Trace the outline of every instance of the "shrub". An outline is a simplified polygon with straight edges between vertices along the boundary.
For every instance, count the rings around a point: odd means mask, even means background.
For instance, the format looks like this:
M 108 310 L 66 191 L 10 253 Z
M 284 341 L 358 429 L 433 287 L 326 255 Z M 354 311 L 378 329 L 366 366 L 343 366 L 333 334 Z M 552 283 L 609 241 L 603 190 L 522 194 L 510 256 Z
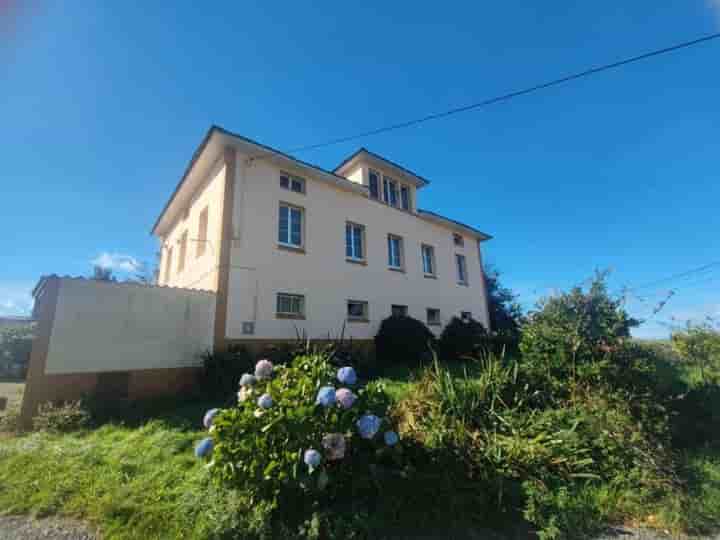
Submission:
M 530 315 L 528 322 L 524 325 L 520 345 L 520 350 L 526 360 L 543 362 L 550 358 L 562 358 L 568 362 L 568 366 L 591 360 L 599 355 L 613 350 L 630 336 L 630 329 L 639 323 L 629 317 L 622 307 L 620 299 L 611 298 L 607 291 L 604 274 L 598 274 L 587 292 L 577 287 L 566 293 L 542 301 L 538 310 Z
M 673 414 L 671 418 L 671 428 L 674 446 L 685 449 L 700 447 L 707 444 L 715 443 L 720 440 L 720 386 L 706 382 L 692 388 L 672 401 L 671 408 Z
M 438 350 L 442 359 L 448 361 L 454 361 L 469 357 L 476 358 L 487 351 L 488 339 L 488 334 L 484 326 L 479 322 L 473 319 L 465 320 L 458 317 L 453 317 L 443 330 L 438 343 Z
M 720 331 L 708 322 L 701 324 L 694 324 L 689 322 L 684 330 L 673 332 L 671 339 L 674 351 L 689 365 L 699 370 L 700 381 L 704 383 L 706 380 L 716 378 L 720 375 Z
M 9 377 L 23 379 L 26 377 L 34 332 L 33 325 L 28 324 L 27 326 L 12 328 L 0 329 L 0 377 Z
M 416 365 L 427 362 L 432 358 L 431 353 L 435 340 L 434 336 L 427 326 L 420 321 L 408 316 L 390 316 L 382 321 L 375 339 L 376 353 L 378 361 L 384 365 L 403 363 L 402 364 Z
M 241 374 L 249 370 L 254 363 L 252 356 L 245 347 L 235 347 L 225 352 L 215 353 L 207 352 L 202 356 L 203 362 L 203 372 L 201 386 L 204 392 L 209 396 L 219 397 L 223 400 L 230 400 L 234 397 Z
M 0 432 L 11 433 L 18 433 L 22 431 L 22 426 L 20 410 L 18 407 L 13 407 L 6 410 L 2 416 L 0 416 Z
M 378 495 L 376 483 L 382 475 L 399 467 L 400 448 L 390 433 L 395 433 L 387 416 L 389 399 L 377 382 L 358 388 L 352 369 L 336 370 L 324 355 L 298 356 L 290 366 L 271 366 L 265 359 L 257 364 L 254 376 L 243 376 L 237 405 L 206 416 L 206 426 L 210 426 L 210 436 L 195 449 L 198 455 L 212 454 L 210 469 L 214 479 L 222 485 L 241 489 L 253 499 L 283 510 L 285 519 L 300 523 L 316 505 L 341 500 L 374 501 Z
M 50 402 L 40 405 L 37 413 L 33 420 L 33 429 L 40 431 L 46 431 L 58 433 L 65 433 L 89 428 L 91 424 L 91 415 L 85 407 L 82 400 L 75 401 L 54 403 Z

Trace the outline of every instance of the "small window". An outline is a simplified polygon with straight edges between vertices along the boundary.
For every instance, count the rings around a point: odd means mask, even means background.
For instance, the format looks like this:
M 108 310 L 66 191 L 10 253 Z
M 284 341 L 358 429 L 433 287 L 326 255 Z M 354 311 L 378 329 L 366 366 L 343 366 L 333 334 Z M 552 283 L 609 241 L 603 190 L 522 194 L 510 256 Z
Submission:
M 401 205 L 402 209 L 410 211 L 410 192 L 407 186 L 403 185 L 400 190 L 401 200 Z
M 280 184 L 281 188 L 290 190 L 301 194 L 305 193 L 305 179 L 286 173 L 281 173 L 280 178 Z
M 201 213 L 199 217 L 198 228 L 198 233 L 196 253 L 196 257 L 202 256 L 206 251 L 207 238 L 208 222 L 208 207 L 205 207 Z
M 369 170 L 369 193 L 371 198 L 375 199 L 379 199 L 379 174 L 373 170 Z
M 466 311 L 462 311 L 461 314 L 461 319 L 466 322 L 468 322 L 472 320 L 472 312 Z
M 277 293 L 277 300 L 276 315 L 281 316 L 295 318 L 304 318 L 305 312 L 305 297 L 302 295 L 283 293 Z
M 169 247 L 167 251 L 167 256 L 165 270 L 165 277 L 164 281 L 166 285 L 170 281 L 172 264 L 173 254 L 173 248 Z
M 348 259 L 359 260 L 364 260 L 365 256 L 364 238 L 365 234 L 365 230 L 364 226 L 348 222 L 346 224 L 346 256 Z
M 440 313 L 440 309 L 431 308 L 427 308 L 426 313 L 427 311 L 427 325 L 441 325 Z
M 398 206 L 398 186 L 396 182 L 390 179 L 389 184 L 389 200 L 388 202 L 391 206 L 396 207 Z
M 456 254 L 457 278 L 459 284 L 467 285 L 468 281 L 467 282 L 467 277 L 466 260 L 464 255 Z
M 369 320 L 369 315 L 368 302 L 365 301 L 349 300 L 347 302 L 347 319 L 350 321 L 365 321 L 365 322 Z
M 178 273 L 184 271 L 186 253 L 187 249 L 187 239 L 188 235 L 187 231 L 184 231 L 181 236 L 179 243 L 180 246 L 178 262 Z
M 421 248 L 422 254 L 423 270 L 424 274 L 430 276 L 434 276 L 436 267 L 435 263 L 435 259 L 434 248 L 431 246 L 422 244 Z
M 278 242 L 282 245 L 298 248 L 303 247 L 303 211 L 301 208 L 292 206 L 285 204 L 280 204 L 279 213 Z
M 390 234 L 388 237 L 388 267 L 395 269 L 403 269 L 403 243 L 401 237 Z
M 454 245 L 456 246 L 463 247 L 464 245 L 464 241 L 463 237 L 459 234 L 455 233 L 453 236 Z
M 402 316 L 404 317 L 408 315 L 408 306 L 404 305 L 392 305 L 391 308 L 391 315 L 394 316 Z

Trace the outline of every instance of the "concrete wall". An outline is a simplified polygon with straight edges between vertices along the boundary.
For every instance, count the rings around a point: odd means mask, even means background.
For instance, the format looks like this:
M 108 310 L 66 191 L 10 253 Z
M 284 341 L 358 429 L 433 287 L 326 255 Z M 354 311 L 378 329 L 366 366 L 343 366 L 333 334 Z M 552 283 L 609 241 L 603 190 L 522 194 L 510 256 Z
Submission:
M 220 245 L 222 203 L 224 194 L 224 178 L 225 168 L 222 160 L 218 159 L 191 198 L 186 210 L 180 215 L 167 235 L 161 239 L 159 274 L 159 284 L 176 287 L 194 288 L 213 291 L 217 290 L 217 282 L 218 260 Z M 208 211 L 208 227 L 204 253 L 198 257 L 198 232 L 200 215 L 206 207 Z M 180 242 L 182 235 L 186 230 L 188 239 L 184 269 L 179 272 L 178 265 L 180 257 Z M 171 265 L 169 279 L 165 279 L 169 261 Z M 172 246 L 172 261 L 168 258 Z
M 443 324 L 462 311 L 470 311 L 476 319 L 487 324 L 487 309 L 479 249 L 476 239 L 466 235 L 464 248 L 454 246 L 452 235 L 456 230 L 420 219 L 415 214 L 397 209 L 313 179 L 301 171 L 287 170 L 307 179 L 306 194 L 295 193 L 279 187 L 279 168 L 267 160 L 247 161 L 239 154 L 236 176 L 232 250 L 229 284 L 229 304 L 226 336 L 230 339 L 286 339 L 295 337 L 295 326 L 306 329 L 311 338 L 327 337 L 328 332 L 338 333 L 346 318 L 346 300 L 351 299 L 368 301 L 370 322 L 347 322 L 346 335 L 360 340 L 374 337 L 381 320 L 390 314 L 392 304 L 408 305 L 410 316 L 426 321 L 426 308 L 440 309 Z M 282 200 L 305 209 L 305 245 L 303 251 L 289 251 L 278 247 L 277 239 L 279 204 Z M 347 220 L 366 226 L 367 265 L 348 263 L 345 257 L 345 224 Z M 304 294 L 306 299 L 306 320 L 285 320 L 276 317 L 276 296 L 278 292 Z M 403 236 L 405 252 L 405 272 L 390 271 L 387 265 L 387 233 Z M 435 246 L 437 279 L 425 278 L 422 271 L 421 242 Z M 457 252 L 466 255 L 469 284 L 465 287 L 457 283 L 454 256 Z M 243 322 L 255 321 L 255 335 L 243 334 Z
M 215 295 L 208 292 L 159 287 L 145 287 L 136 285 L 79 279 L 60 279 L 57 303 L 45 368 L 45 374 L 78 373 L 200 366 L 199 354 L 212 348 L 212 326 L 214 315 Z

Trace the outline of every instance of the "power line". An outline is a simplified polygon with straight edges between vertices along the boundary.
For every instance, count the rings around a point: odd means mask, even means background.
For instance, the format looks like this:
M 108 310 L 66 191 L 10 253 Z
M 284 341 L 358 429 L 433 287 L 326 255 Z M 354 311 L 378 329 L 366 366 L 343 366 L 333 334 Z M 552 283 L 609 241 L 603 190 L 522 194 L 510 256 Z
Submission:
M 647 288 L 679 279 L 690 276 L 697 273 L 705 271 L 709 269 L 720 265 L 720 261 L 719 261 L 706 264 L 700 267 L 689 270 L 676 274 L 634 287 L 625 289 L 628 292 L 633 292 L 638 290 Z
M 320 143 L 298 147 L 286 151 L 286 153 L 294 153 L 316 149 L 375 135 L 416 125 L 426 122 L 477 109 L 505 101 L 551 87 L 559 85 L 605 71 L 618 68 L 625 65 L 637 62 L 720 38 L 720 32 L 695 39 L 614 62 L 595 67 L 543 83 L 471 104 L 428 115 L 407 121 L 382 127 L 359 133 L 334 139 Z

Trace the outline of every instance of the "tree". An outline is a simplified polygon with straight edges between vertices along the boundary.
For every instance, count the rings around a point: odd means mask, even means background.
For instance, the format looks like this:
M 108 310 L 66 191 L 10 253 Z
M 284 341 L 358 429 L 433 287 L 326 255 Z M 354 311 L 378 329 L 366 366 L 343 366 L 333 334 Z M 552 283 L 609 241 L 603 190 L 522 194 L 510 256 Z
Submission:
M 98 265 L 94 265 L 92 279 L 100 281 L 116 281 L 111 268 L 105 267 Z
M 516 344 L 520 337 L 520 329 L 523 319 L 523 312 L 515 294 L 511 290 L 500 283 L 500 273 L 494 266 L 488 266 L 485 271 L 489 315 L 490 329 L 494 334 Z
M 685 329 L 673 332 L 671 339 L 673 348 L 681 358 L 690 364 L 698 367 L 701 381 L 705 382 L 707 376 L 711 374 L 720 362 L 720 330 L 714 327 L 710 320 L 703 323 L 697 323 L 687 322 Z

